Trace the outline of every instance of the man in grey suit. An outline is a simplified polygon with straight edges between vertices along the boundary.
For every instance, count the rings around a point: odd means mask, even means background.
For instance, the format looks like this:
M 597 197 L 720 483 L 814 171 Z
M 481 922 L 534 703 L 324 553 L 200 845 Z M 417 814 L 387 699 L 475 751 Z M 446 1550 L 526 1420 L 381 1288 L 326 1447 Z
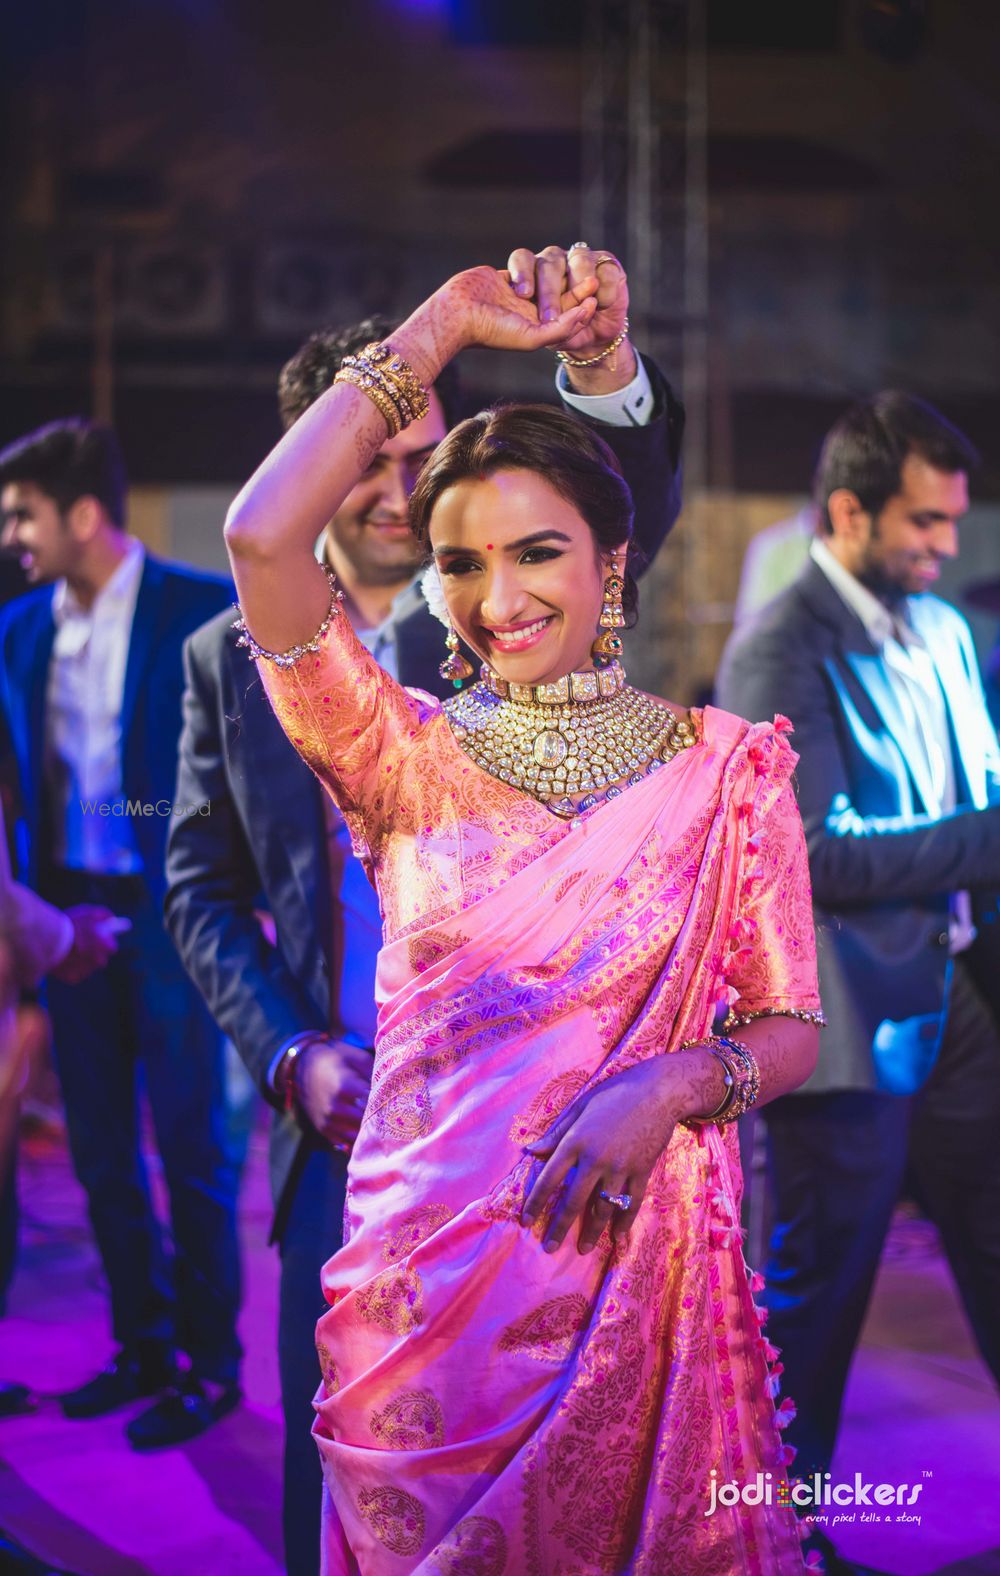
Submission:
M 952 606 L 930 594 L 943 562 L 958 553 L 958 523 L 968 506 L 967 475 L 977 459 L 967 440 L 930 406 L 902 394 L 885 392 L 848 410 L 826 437 L 814 486 L 822 526 L 798 581 L 731 637 L 717 680 L 720 704 L 755 721 L 785 712 L 795 725 L 798 794 L 809 848 L 823 1005 L 828 1019 L 817 1071 L 803 1089 L 767 1109 L 768 1153 L 775 1214 L 768 1278 L 769 1336 L 782 1350 L 786 1389 L 798 1406 L 796 1469 L 807 1475 L 830 1467 L 847 1375 L 891 1216 L 908 1167 L 922 1203 L 936 1223 L 985 1361 L 1000 1380 L 1000 940 L 995 890 L 1000 884 L 1000 751 L 985 705 L 970 629 Z
M 319 1564 L 320 1464 L 309 1430 L 319 1374 L 313 1333 L 322 1305 L 319 1271 L 341 1242 L 347 1150 L 357 1132 L 368 1087 L 375 1030 L 374 963 L 382 936 L 376 896 L 359 862 L 352 857 L 346 827 L 277 724 L 252 664 L 237 644 L 232 614 L 211 621 L 190 639 L 178 792 L 184 803 L 211 806 L 211 814 L 173 827 L 168 859 L 167 921 L 186 966 L 276 1111 L 271 1147 L 271 1176 L 276 1208 L 272 1237 L 281 1251 L 279 1359 L 286 1430 L 284 1513 L 286 1564 L 291 1576 L 311 1576 Z M 439 673 L 445 637 L 413 579 L 422 559 L 408 526 L 407 499 L 423 462 L 456 417 L 454 388 L 442 377 L 432 392 L 430 413 L 387 442 L 328 527 L 323 554 L 336 572 L 353 626 L 379 661 L 405 684 L 443 695 L 454 692 Z M 653 557 L 679 511 L 679 449 L 683 412 L 654 364 L 638 359 L 626 339 L 620 353 L 559 382 L 559 396 L 585 420 L 594 422 L 617 455 L 636 504 L 636 535 L 647 561 Z M 314 335 L 282 372 L 279 390 L 282 418 L 287 428 L 329 387 L 344 355 L 385 334 L 389 325 L 370 320 L 347 331 Z M 575 249 L 511 255 L 512 283 L 524 290 L 557 292 Z M 619 264 L 597 265 L 585 247 L 572 267 L 599 266 L 608 341 L 623 328 L 627 293 Z M 254 912 L 268 910 L 269 940 Z

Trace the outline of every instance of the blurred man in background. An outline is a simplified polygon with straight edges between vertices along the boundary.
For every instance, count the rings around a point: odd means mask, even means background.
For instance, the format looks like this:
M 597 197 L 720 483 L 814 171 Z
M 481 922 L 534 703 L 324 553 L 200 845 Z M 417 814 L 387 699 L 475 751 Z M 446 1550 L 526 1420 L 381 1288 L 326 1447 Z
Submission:
M 50 979 L 48 1001 L 73 1163 L 84 1189 L 111 1298 L 112 1326 L 119 1349 L 102 1373 L 62 1399 L 68 1417 L 93 1418 L 146 1395 L 158 1400 L 127 1426 L 135 1448 L 155 1448 L 189 1439 L 237 1403 L 240 1348 L 236 1333 L 240 1278 L 235 1230 L 235 1172 L 224 1146 L 220 1037 L 177 959 L 161 919 L 165 833 L 172 813 L 182 686 L 183 638 L 230 599 L 227 582 L 158 562 L 125 530 L 125 471 L 113 432 L 76 418 L 41 429 L 0 452 L 4 546 L 15 549 L 34 588 L 0 614 L 3 728 L 13 752 L 21 809 L 15 832 L 20 876 L 61 909 L 96 904 L 129 922 L 107 967 L 85 979 Z M 168 1263 L 141 1153 L 138 1090 L 141 1062 L 170 1199 L 174 1259 Z M 178 1350 L 191 1366 L 178 1372 Z
M 968 441 L 933 408 L 901 393 L 883 393 L 850 409 L 827 434 L 814 488 L 823 529 L 797 582 L 730 638 L 717 682 L 721 704 L 755 721 L 785 712 L 795 725 L 796 781 L 810 856 L 822 1002 L 828 1019 L 816 1073 L 799 1092 L 771 1104 L 765 1117 L 775 1220 L 768 1274 L 769 1336 L 781 1350 L 785 1384 L 799 1411 L 792 1436 L 802 1477 L 830 1470 L 847 1375 L 906 1168 L 937 1227 L 984 1360 L 1000 1382 L 1000 935 L 996 897 L 1000 881 L 1000 751 L 985 703 L 971 633 L 957 610 L 931 594 L 943 562 L 957 556 L 959 523 L 968 508 L 968 474 L 977 459 Z

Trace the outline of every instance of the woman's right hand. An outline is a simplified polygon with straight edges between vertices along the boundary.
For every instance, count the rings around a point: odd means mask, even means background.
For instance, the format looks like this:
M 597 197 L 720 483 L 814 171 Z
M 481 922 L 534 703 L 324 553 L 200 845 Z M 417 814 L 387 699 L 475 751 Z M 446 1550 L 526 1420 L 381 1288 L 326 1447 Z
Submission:
M 491 348 L 526 352 L 557 345 L 582 332 L 597 311 L 598 281 L 592 277 L 571 285 L 561 297 L 559 316 L 542 324 L 536 302 L 519 296 L 511 283 L 509 273 L 481 265 L 454 275 L 390 337 L 390 343 L 408 359 L 425 363 L 432 338 L 437 353 L 433 360 L 448 359 L 463 348 Z

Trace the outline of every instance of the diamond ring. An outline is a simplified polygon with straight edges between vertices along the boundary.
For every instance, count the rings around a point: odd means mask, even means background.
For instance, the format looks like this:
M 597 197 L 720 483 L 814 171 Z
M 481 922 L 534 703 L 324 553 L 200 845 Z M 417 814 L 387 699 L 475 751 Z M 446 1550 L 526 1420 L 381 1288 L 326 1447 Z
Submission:
M 577 250 L 589 250 L 589 244 L 584 241 L 575 241 L 567 250 L 571 252 Z
M 632 1195 L 628 1193 L 615 1194 L 602 1189 L 599 1193 L 599 1197 L 607 1202 L 617 1209 L 624 1211 L 631 1209 L 632 1205 Z

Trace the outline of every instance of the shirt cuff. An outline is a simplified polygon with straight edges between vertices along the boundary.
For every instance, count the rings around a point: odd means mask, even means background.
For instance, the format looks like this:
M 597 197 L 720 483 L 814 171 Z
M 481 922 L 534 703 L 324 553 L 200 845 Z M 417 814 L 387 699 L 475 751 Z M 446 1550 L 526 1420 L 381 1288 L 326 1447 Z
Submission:
M 556 386 L 560 397 L 567 405 L 583 414 L 612 426 L 643 426 L 648 424 L 653 416 L 655 400 L 649 376 L 641 357 L 636 354 L 637 372 L 631 382 L 619 390 L 600 395 L 584 396 L 571 388 L 565 367 L 560 365 L 556 374 Z

